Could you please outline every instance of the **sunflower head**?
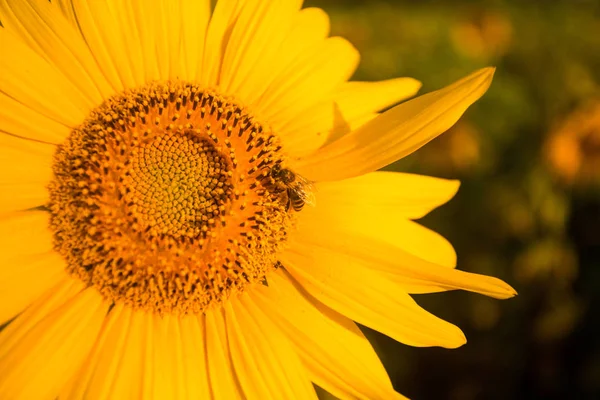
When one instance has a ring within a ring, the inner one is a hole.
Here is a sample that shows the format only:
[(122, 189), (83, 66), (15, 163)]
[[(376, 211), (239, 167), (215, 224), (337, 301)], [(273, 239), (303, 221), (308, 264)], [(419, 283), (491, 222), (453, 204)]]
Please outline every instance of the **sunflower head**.
[(66, 259), (70, 273), (94, 287), (111, 301), (159, 313), (197, 313), (254, 283), (264, 280), (266, 273), (275, 267), (293, 217), (273, 182), (274, 178), (286, 183), (291, 172), (282, 168), (281, 146), (276, 136), (232, 100), (192, 83), (175, 82), (155, 83), (114, 96), (92, 111), (87, 119), (57, 149), (53, 166), (54, 178), (49, 186), (51, 221), (56, 250)]
[(413, 221), (452, 198), (458, 188), (458, 182), (377, 170), (413, 152), (449, 128), (489, 88), (494, 70), (486, 67), (449, 86), (408, 101), (420, 89), (420, 82), (407, 77), (378, 82), (348, 82), (360, 59), (355, 48), (341, 37), (329, 37), (328, 15), (297, 0), (219, 0), (212, 8), (210, 0), (0, 0), (0, 68), (0, 161), (9, 167), (0, 169), (0, 325), (9, 322), (0, 333), (0, 399), (111, 398), (316, 399), (312, 381), (340, 398), (399, 399), (377, 355), (354, 321), (413, 346), (459, 347), (466, 341), (459, 328), (424, 311), (410, 295), (463, 288), (499, 298), (513, 297), (515, 291), (500, 280), (456, 270), (456, 255), (449, 242)]

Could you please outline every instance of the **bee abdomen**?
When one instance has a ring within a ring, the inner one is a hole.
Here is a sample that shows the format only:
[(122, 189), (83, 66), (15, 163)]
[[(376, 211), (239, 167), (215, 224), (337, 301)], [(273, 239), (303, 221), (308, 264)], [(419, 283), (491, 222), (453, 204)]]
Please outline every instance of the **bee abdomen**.
[(297, 193), (291, 190), (288, 192), (289, 200), (293, 209), (297, 212), (301, 211), (304, 206), (305, 202)]

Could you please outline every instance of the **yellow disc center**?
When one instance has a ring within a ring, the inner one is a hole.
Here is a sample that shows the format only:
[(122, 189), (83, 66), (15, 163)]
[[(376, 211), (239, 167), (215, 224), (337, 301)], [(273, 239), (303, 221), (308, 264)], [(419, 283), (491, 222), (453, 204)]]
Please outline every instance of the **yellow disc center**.
[(131, 164), (125, 173), (128, 191), (125, 197), (129, 207), (142, 225), (149, 227), (152, 234), (167, 234), (173, 237), (197, 237), (210, 226), (207, 220), (216, 218), (220, 216), (219, 206), (226, 204), (233, 191), (233, 186), (229, 174), (230, 166), (228, 160), (217, 151), (211, 140), (201, 138), (187, 131), (156, 136), (154, 140), (133, 149), (131, 153)]
[(198, 313), (253, 284), (260, 284), (268, 271), (278, 266), (277, 255), (284, 245), (294, 215), (284, 186), (276, 180), (273, 171), (282, 171), (281, 147), (275, 135), (255, 120), (251, 114), (228, 98), (186, 82), (168, 82), (154, 84), (114, 96), (90, 113), (89, 117), (58, 147), (53, 165), (54, 178), (49, 187), (51, 222), (55, 248), (66, 260), (68, 272), (98, 290), (107, 300), (158, 313)]

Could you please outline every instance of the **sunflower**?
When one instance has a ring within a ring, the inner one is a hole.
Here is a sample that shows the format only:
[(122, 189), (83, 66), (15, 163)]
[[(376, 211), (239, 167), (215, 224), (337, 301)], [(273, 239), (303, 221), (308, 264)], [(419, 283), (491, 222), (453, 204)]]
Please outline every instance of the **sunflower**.
[(456, 270), (456, 253), (445, 239), (412, 221), (452, 198), (459, 186), (457, 181), (375, 171), (417, 149), (453, 125), (465, 110), (489, 88), (494, 69), (483, 69), (447, 87), (400, 104), (383, 113), (378, 112), (415, 95), (421, 84), (407, 77), (379, 82), (348, 82), (360, 59), (356, 50), (342, 38), (330, 36), (327, 14), (316, 8), (301, 9), (301, 1), (220, 0), (212, 10), (208, 0), (0, 0), (1, 81), (0, 86), (0, 266), (0, 399), (150, 399), (292, 399), (317, 398), (311, 381), (340, 398), (399, 399), (376, 354), (354, 321), (409, 345), (455, 348), (466, 342), (460, 329), (424, 311), (409, 295), (463, 289), (503, 299), (515, 295), (514, 289), (497, 279)]

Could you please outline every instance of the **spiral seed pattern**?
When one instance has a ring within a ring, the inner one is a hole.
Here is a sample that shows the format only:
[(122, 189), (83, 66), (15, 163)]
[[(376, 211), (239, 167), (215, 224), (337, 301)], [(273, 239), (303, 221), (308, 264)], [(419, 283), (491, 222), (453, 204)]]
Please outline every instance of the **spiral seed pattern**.
[(157, 313), (185, 314), (203, 312), (207, 307), (218, 305), (233, 293), (242, 291), (249, 285), (263, 283), (266, 273), (277, 266), (277, 253), (283, 248), (294, 217), (280, 200), (280, 195), (264, 184), (272, 167), (283, 161), (282, 150), (275, 135), (257, 121), (250, 113), (230, 99), (184, 81), (153, 84), (115, 96), (91, 112), (87, 120), (58, 147), (53, 166), (54, 178), (49, 187), (51, 222), (55, 248), (66, 259), (68, 272), (97, 289), (110, 301)]

